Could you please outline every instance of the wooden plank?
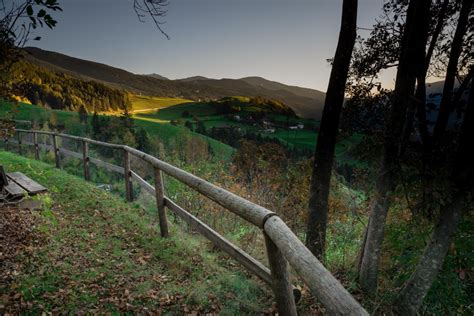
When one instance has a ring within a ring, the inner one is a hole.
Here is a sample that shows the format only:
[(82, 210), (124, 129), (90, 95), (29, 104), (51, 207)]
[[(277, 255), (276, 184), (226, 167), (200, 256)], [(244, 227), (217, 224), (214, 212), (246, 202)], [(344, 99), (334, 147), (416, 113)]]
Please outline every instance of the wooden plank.
[(132, 179), (136, 181), (140, 187), (152, 195), (155, 196), (156, 192), (154, 187), (142, 178), (136, 173), (133, 171), (131, 171), (131, 175)]
[[(106, 162), (103, 161), (99, 159), (91, 157), (88, 157), (90, 162), (94, 164), (99, 167), (103, 167), (109, 171), (116, 172), (122, 174), (124, 174), (124, 168), (120, 166)], [(69, 157), (77, 158), (78, 159), (83, 160), (83, 154), (72, 151), (62, 148), (58, 148), (59, 152), (63, 155)], [(53, 146), (45, 144), (38, 144), (39, 147), (43, 149), (49, 150), (53, 150)], [(24, 145), (29, 145), (34, 146), (34, 143), (28, 142), (23, 142)], [(16, 140), (15, 143), (17, 142)]]
[(168, 229), (168, 225), (166, 215), (164, 195), (164, 189), (162, 173), (158, 168), (154, 168), (155, 192), (156, 201), (159, 219), (161, 236), (164, 237), (168, 237), (169, 234)]
[(342, 285), (305, 246), (299, 239), (278, 216), (272, 216), (266, 220), (264, 227), (265, 232), (275, 244), (296, 271), (309, 287), (313, 295), (319, 300), (326, 310), (329, 315), (369, 315), (366, 311)]
[(210, 199), (258, 227), (263, 228), (263, 224), (267, 218), (275, 213), (261, 206), (251, 202), (239, 196), (206, 181), (196, 176), (185, 171), (160, 160), (150, 155), (128, 146), (124, 146), (124, 149), (134, 155), (149, 163), (154, 167), (155, 167), (199, 192)]
[(9, 183), (8, 179), (4, 170), (4, 168), (1, 164), (0, 167), (0, 191), (5, 185), (6, 187)]
[(83, 156), (82, 157), (83, 163), (83, 167), (84, 179), (88, 181), (90, 180), (90, 175), (89, 160), (90, 162), (89, 155), (89, 150), (88, 143), (84, 141), (82, 143)]
[(10, 196), (15, 197), (19, 197), (23, 196), (28, 193), (28, 192), (21, 187), (16, 183), (10, 180), (8, 185), (4, 187), (4, 189)]
[(133, 187), (131, 179), (131, 174), (130, 157), (129, 153), (125, 150), (123, 152), (124, 173), (124, 178), (126, 193), (126, 200), (130, 202), (133, 201)]
[(33, 180), (24, 175), (23, 173), (19, 172), (14, 172), (12, 173), (7, 173), (7, 177), (11, 180), (15, 182), (20, 186), (27, 191), (32, 194), (34, 194), (47, 191), (47, 189)]
[(61, 137), (73, 140), (80, 141), (85, 141), (91, 144), (116, 149), (123, 149), (125, 145), (117, 144), (113, 144), (95, 140), (83, 137), (53, 132), (45, 131), (33, 130), (19, 129), (15, 129), (18, 131), (25, 133), (31, 133), (36, 134), (34, 133), (45, 135), (56, 135), (59, 137)]
[(218, 248), (228, 254), (252, 273), (257, 276), (270, 285), (272, 284), (272, 280), (270, 270), (257, 260), (235, 245), (230, 242), (217, 232), (196, 217), (179, 206), (168, 198), (165, 196), (165, 206), (172, 210), (177, 215), (190, 225), (195, 230), (212, 242)]
[(17, 134), (17, 139), (18, 149), (19, 155), (22, 155), (22, 141), (21, 134), (19, 131)]
[(105, 162), (101, 160), (91, 157), (89, 157), (89, 161), (99, 167), (102, 167), (108, 170), (109, 171), (116, 172), (120, 174), (124, 174), (124, 168), (111, 163)]
[(56, 168), (60, 169), (60, 158), (59, 149), (57, 145), (57, 140), (56, 135), (52, 135), (51, 138), (52, 136), (53, 149), (55, 158), (55, 162)]
[(281, 252), (269, 237), (264, 233), (267, 254), (271, 272), (272, 280), (272, 287), (275, 297), (279, 314), (283, 315), (296, 316), (297, 314), (296, 306), (291, 283), (290, 282), (290, 275), (288, 269), (288, 264)]
[(36, 132), (33, 132), (34, 147), (35, 155), (35, 159), (38, 160), (40, 159), (39, 152), (38, 135)]

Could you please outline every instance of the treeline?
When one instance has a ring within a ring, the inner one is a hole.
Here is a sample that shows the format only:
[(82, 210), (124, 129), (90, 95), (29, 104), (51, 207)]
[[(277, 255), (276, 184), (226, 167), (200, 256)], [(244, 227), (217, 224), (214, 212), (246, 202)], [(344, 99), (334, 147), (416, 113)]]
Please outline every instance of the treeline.
[(259, 133), (243, 130), (237, 127), (230, 126), (225, 128), (213, 127), (206, 129), (202, 121), (198, 121), (195, 129), (191, 121), (186, 121), (185, 126), (190, 130), (217, 140), (237, 149), (239, 149), (243, 140), (251, 141), (259, 145), (270, 144), (275, 144), (281, 146), (289, 157), (308, 157), (313, 154), (312, 150), (290, 146), (283, 141), (277, 138), (263, 135)]
[(27, 98), (31, 103), (47, 107), (53, 109), (76, 111), (82, 107), (89, 112), (118, 111), (128, 109), (131, 104), (127, 93), (123, 91), (109, 87), (101, 83), (93, 81), (88, 81), (74, 78), (64, 73), (51, 71), (39, 66), (34, 65), (25, 61), (22, 61), (15, 64), (11, 71), (9, 80), (15, 94)]
[[(111, 143), (124, 144), (138, 149), (145, 152), (149, 152), (151, 148), (150, 138), (147, 132), (142, 128), (137, 128), (134, 124), (133, 120), (127, 111), (124, 111), (120, 117), (110, 116), (99, 116), (95, 111), (91, 118), (92, 138), (98, 140)], [(88, 118), (84, 111), (79, 111), (80, 122), (87, 124)], [(112, 156), (112, 152), (107, 148), (99, 148), (101, 153), (107, 156)]]
[(242, 111), (246, 111), (256, 113), (266, 113), (286, 115), (292, 117), (296, 116), (295, 112), (288, 106), (282, 102), (278, 100), (266, 98), (259, 96), (249, 98), (245, 97), (225, 97), (218, 100), (212, 101), (209, 102), (209, 105), (213, 106), (217, 114), (226, 114), (237, 113)]

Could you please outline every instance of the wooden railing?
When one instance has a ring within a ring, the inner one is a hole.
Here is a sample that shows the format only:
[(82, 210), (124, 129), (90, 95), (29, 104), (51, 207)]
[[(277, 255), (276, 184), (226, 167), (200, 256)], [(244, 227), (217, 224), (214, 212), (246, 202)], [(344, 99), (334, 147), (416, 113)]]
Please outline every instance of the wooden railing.
[[(171, 211), (186, 222), (194, 229), (212, 242), (217, 247), (232, 257), (252, 273), (270, 285), (273, 291), (280, 315), (297, 315), (295, 297), (301, 294), (290, 284), (288, 261), (330, 315), (369, 315), (366, 311), (340, 283), (306, 247), (277, 214), (185, 171), (173, 166), (150, 155), (125, 145), (113, 144), (71, 135), (45, 131), (16, 129), (16, 138), (5, 139), (6, 147), (11, 147), (10, 143), (14, 143), (21, 156), (25, 145), (33, 146), (36, 160), (40, 158), (40, 148), (54, 152), (56, 168), (61, 168), (61, 156), (68, 156), (83, 160), (83, 173), (86, 180), (90, 179), (89, 163), (123, 175), (125, 180), (126, 200), (133, 201), (133, 180), (143, 189), (156, 197), (161, 237), (169, 236), (166, 208)], [(196, 217), (165, 196), (163, 182), (162, 172), (178, 180), (237, 215), (261, 229), (264, 236), (270, 269), (238, 247), (233, 244)], [(95, 145), (121, 151), (123, 158), (123, 166), (118, 166), (89, 156), (89, 145)], [(130, 159), (131, 154), (154, 167), (154, 187), (130, 169)], [(82, 153), (67, 150), (58, 146), (58, 137), (79, 142), (82, 148)], [(51, 145), (38, 143), (39, 134), (51, 136)], [(32, 134), (33, 142), (24, 142), (21, 134)]]

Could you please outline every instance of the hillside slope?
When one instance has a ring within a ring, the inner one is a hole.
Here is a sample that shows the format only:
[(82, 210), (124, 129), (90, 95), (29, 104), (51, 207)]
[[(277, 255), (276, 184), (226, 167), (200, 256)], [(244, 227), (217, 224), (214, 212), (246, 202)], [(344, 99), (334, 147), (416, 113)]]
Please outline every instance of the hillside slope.
[(184, 232), (179, 226), (171, 225), (171, 238), (161, 239), (157, 227), (156, 211), (147, 211), (134, 204), (129, 204), (90, 183), (43, 163), (0, 151), (0, 160), (7, 171), (20, 171), (47, 187), (51, 193), (36, 197), (43, 205), (40, 211), (19, 210), (0, 205), (0, 216), (2, 227), (1, 251), (0, 314), (39, 314), (43, 312), (57, 314), (156, 314), (169, 313), (174, 315), (215, 313), (234, 314), (260, 314), (271, 306), (269, 291), (240, 271), (226, 269), (216, 254), (210, 252), (205, 242)]
[(66, 55), (37, 48), (31, 47), (25, 49), (27, 53), (26, 57), (29, 61), (55, 70), (69, 73), (83, 79), (92, 79), (103, 82), (138, 93), (143, 93), (154, 96), (180, 97), (194, 100), (207, 99), (216, 99), (229, 96), (259, 96), (281, 100), (289, 106), (299, 115), (306, 118), (320, 118), (325, 94), (320, 91), (286, 85), (257, 77), (251, 77), (239, 79), (210, 79), (199, 76), (178, 80), (159, 79), (160, 75), (139, 75), (117, 68), (103, 64), (72, 57)]

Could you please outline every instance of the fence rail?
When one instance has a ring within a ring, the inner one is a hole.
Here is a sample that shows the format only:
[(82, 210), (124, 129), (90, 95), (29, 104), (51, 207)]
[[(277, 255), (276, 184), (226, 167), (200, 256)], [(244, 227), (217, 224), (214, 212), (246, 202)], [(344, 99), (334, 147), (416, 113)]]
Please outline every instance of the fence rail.
[[(61, 156), (77, 158), (83, 161), (84, 175), (85, 180), (90, 180), (89, 163), (124, 176), (127, 201), (133, 201), (132, 181), (135, 181), (142, 189), (155, 196), (157, 205), (161, 236), (165, 237), (169, 235), (166, 214), (166, 209), (171, 211), (186, 222), (194, 229), (241, 264), (249, 271), (271, 286), (274, 293), (279, 315), (297, 315), (295, 297), (299, 299), (300, 293), (290, 282), (288, 263), (292, 266), (314, 295), (331, 315), (369, 315), (366, 311), (340, 283), (306, 247), (277, 214), (200, 178), (143, 152), (125, 145), (107, 143), (87, 138), (53, 132), (34, 130), (16, 129), (17, 138), (5, 139), (8, 148), (10, 143), (16, 144), (20, 155), (23, 153), (23, 145), (34, 146), (35, 158), (40, 160), (40, 148), (54, 152), (56, 167), (61, 168)], [(206, 224), (164, 195), (163, 172), (176, 179), (261, 229), (264, 235), (270, 269), (263, 264), (229, 241)], [(89, 156), (89, 144), (121, 151), (123, 156), (123, 166), (118, 166)], [(154, 167), (154, 187), (131, 169), (130, 161), (132, 155)], [(82, 154), (59, 147), (58, 137), (79, 142), (82, 146)], [(38, 135), (50, 135), (51, 145), (38, 143)], [(21, 134), (33, 134), (33, 142), (22, 141)]]

